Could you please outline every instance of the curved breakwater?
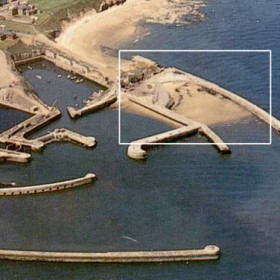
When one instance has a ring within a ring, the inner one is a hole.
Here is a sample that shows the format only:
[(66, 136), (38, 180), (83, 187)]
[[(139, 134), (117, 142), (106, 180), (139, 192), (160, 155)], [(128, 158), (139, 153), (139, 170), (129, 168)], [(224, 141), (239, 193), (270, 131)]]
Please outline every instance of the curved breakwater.
[(34, 194), (47, 192), (63, 190), (65, 189), (72, 188), (80, 186), (91, 183), (96, 177), (94, 173), (88, 173), (83, 177), (75, 179), (65, 181), (61, 182), (47, 184), (32, 186), (21, 187), (3, 188), (0, 189), (0, 196), (8, 196), (19, 195)]

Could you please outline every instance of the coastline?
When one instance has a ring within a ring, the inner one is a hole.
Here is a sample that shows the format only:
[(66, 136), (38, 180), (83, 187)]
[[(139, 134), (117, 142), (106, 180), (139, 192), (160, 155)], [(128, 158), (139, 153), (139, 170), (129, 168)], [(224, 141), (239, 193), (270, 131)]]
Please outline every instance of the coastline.
[(183, 0), (172, 2), (165, 0), (154, 0), (150, 1), (142, 0), (128, 0), (121, 5), (114, 6), (107, 10), (99, 13), (94, 12), (83, 17), (67, 25), (67, 26), (56, 40), (58, 45), (75, 53), (78, 53), (81, 58), (97, 63), (113, 67), (117, 71), (117, 58), (105, 53), (102, 49), (106, 48), (116, 50), (120, 45), (137, 39), (135, 35), (141, 26), (141, 21), (152, 23), (169, 24), (188, 24), (189, 22), (182, 20), (183, 16), (190, 14), (196, 15), (200, 20), (204, 18), (203, 13), (199, 12), (200, 8), (205, 6), (204, 1), (197, 1)]

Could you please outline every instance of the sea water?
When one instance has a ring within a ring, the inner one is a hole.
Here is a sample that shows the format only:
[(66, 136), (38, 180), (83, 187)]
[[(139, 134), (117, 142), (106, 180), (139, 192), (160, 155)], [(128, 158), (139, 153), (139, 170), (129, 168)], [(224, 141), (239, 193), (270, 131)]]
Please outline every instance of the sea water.
[[(279, 279), (279, 223), (280, 217), (278, 176), (280, 144), (279, 135), (273, 132), (271, 146), (232, 146), (232, 155), (222, 156), (211, 146), (171, 146), (148, 149), (148, 160), (137, 162), (126, 157), (126, 147), (118, 145), (118, 122), (116, 110), (105, 110), (73, 121), (67, 116), (66, 105), (75, 106), (74, 96), (78, 95), (80, 101), (99, 87), (93, 84), (76, 84), (69, 81), (65, 72), (62, 78), (57, 79), (57, 68), (50, 66), (43, 69), (38, 65), (32, 70), (24, 69), (24, 74), (44, 101), (51, 103), (56, 101), (64, 117), (41, 130), (39, 135), (58, 127), (65, 127), (80, 133), (95, 136), (99, 144), (93, 149), (87, 149), (67, 143), (50, 144), (42, 153), (32, 153), (33, 161), (27, 165), (0, 165), (1, 181), (15, 181), (25, 185), (52, 182), (81, 176), (88, 172), (94, 172), (97, 176), (97, 182), (86, 186), (64, 191), (33, 196), (24, 196), (1, 198), (1, 236), (0, 247), (4, 249), (67, 251), (161, 250), (191, 248), (201, 248), (209, 244), (217, 244), (221, 249), (222, 255), (218, 261), (181, 263), (147, 264), (74, 264), (0, 261), (1, 279), (173, 279)], [(273, 49), (273, 114), (280, 118), (280, 103), (278, 95), (279, 73), (277, 66), (279, 62), (279, 5), (277, 1), (240, 1), (213, 1), (208, 3), (206, 20), (177, 28), (157, 25), (149, 26), (152, 31), (151, 35), (130, 48), (173, 49)], [(180, 58), (170, 60), (167, 56), (158, 62), (165, 66), (172, 65), (208, 79), (251, 100), (267, 110), (267, 82), (256, 78), (240, 79), (240, 71), (250, 71), (250, 67), (240, 65), (240, 59), (224, 57), (226, 63), (207, 56), (200, 62), (207, 65), (211, 62), (211, 68), (197, 66), (197, 59), (187, 58), (183, 64)], [(129, 139), (170, 129), (168, 125), (154, 120), (122, 112), (123, 133)], [(253, 126), (247, 125), (242, 128), (242, 136), (252, 141), (258, 127), (256, 138), (267, 140), (267, 126), (262, 123)], [(220, 127), (216, 127), (222, 137), (241, 139), (233, 133)], [(267, 66), (256, 69), (256, 77), (266, 77)], [(146, 131), (137, 134), (130, 128), (139, 125)], [(43, 74), (43, 81), (36, 79), (36, 74)], [(192, 141), (206, 141), (195, 137)], [(27, 116), (19, 115), (19, 121)], [(157, 55), (149, 57), (158, 60)], [(136, 242), (123, 236), (134, 238)], [(45, 79), (51, 79), (48, 85)]]

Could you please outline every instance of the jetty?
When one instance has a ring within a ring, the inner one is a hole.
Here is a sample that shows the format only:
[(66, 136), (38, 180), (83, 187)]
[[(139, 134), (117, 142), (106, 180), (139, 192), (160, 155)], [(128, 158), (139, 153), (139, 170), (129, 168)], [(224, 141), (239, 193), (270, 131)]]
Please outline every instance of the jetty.
[(31, 155), (27, 153), (14, 151), (5, 149), (0, 149), (0, 162), (7, 162), (22, 163), (26, 163), (30, 161), (31, 157)]
[(159, 262), (176, 262), (197, 261), (218, 260), (220, 253), (220, 248), (214, 245), (209, 245), (202, 249), (159, 251), (146, 251), (124, 252), (111, 252), (99, 253), (77, 252), (56, 252), (34, 251), (8, 250), (0, 250), (0, 259), (19, 261), (35, 261), (58, 262), (101, 263), (136, 263)]
[(44, 147), (44, 143), (35, 139), (36, 140), (32, 140), (25, 138), (40, 129), (42, 127), (60, 117), (61, 113), (57, 110), (53, 110), (47, 115), (36, 114), (24, 121), (7, 130), (0, 134), (0, 143), (7, 145), (12, 145), (20, 148), (25, 147), (29, 148), (34, 151), (39, 151)]
[(89, 173), (84, 176), (83, 177), (65, 181), (61, 182), (31, 186), (18, 187), (0, 188), (0, 196), (8, 196), (23, 195), (34, 194), (50, 192), (55, 191), (63, 190), (80, 186), (88, 184), (92, 182), (96, 178), (95, 174), (91, 173)]
[(148, 137), (135, 141), (131, 142), (129, 146), (127, 151), (127, 155), (131, 158), (136, 159), (144, 159), (147, 157), (147, 153), (143, 147), (147, 148), (149, 145), (157, 143), (168, 142), (176, 140), (185, 137), (196, 134), (199, 130), (201, 126), (195, 125), (188, 125), (190, 126), (185, 126), (169, 131), (159, 134)]

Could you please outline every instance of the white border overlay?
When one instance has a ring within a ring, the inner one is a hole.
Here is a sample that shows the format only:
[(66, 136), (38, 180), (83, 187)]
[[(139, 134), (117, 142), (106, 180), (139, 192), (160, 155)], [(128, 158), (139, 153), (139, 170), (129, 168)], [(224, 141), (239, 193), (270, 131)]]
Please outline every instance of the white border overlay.
[[(212, 145), (216, 144), (237, 145), (271, 145), (272, 143), (272, 83), (272, 50), (127, 50), (123, 49), (118, 51), (118, 88), (119, 86), (118, 98), (119, 102), (118, 107), (118, 144), (121, 145), (164, 145), (168, 146), (169, 145)], [(205, 52), (210, 53), (235, 53), (233, 52), (240, 53), (269, 53), (269, 113), (270, 117), (269, 132), (269, 142), (261, 143), (248, 143), (250, 142), (244, 143), (216, 143), (212, 142), (202, 143), (193, 143), (189, 142), (185, 143), (172, 142), (164, 143), (143, 143), (139, 142), (135, 143), (129, 142), (130, 143), (121, 142), (121, 53), (146, 53), (150, 52), (163, 53), (161, 52), (172, 53), (188, 53), (192, 52), (201, 53)]]

